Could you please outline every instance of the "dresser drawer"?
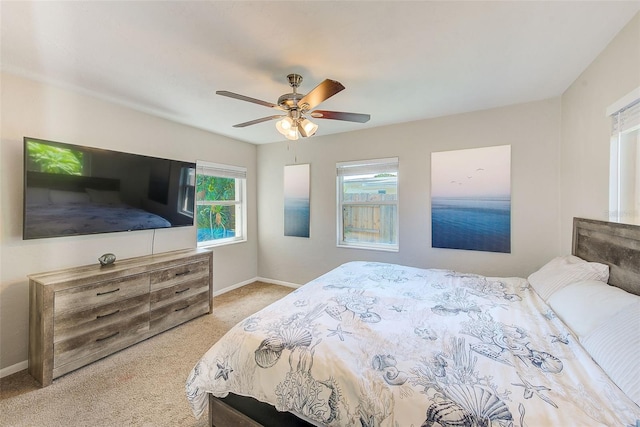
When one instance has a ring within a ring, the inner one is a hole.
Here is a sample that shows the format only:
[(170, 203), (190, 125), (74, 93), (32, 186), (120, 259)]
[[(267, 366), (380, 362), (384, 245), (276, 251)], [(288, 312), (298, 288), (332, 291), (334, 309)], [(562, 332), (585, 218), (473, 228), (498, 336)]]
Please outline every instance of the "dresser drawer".
[(207, 282), (209, 278), (209, 262), (205, 261), (197, 261), (168, 268), (151, 273), (150, 284), (150, 288), (151, 292), (164, 288), (171, 287), (183, 282), (206, 278)]
[(88, 359), (92, 361), (103, 357), (102, 354), (109, 354), (126, 347), (148, 336), (149, 328), (149, 313), (145, 313), (106, 325), (100, 328), (91, 330), (85, 333), (54, 343), (54, 370), (72, 362), (77, 359), (82, 359), (85, 365)]
[(127, 319), (144, 314), (148, 314), (150, 306), (149, 301), (149, 294), (145, 293), (131, 298), (77, 311), (69, 311), (60, 313), (55, 316), (54, 329), (54, 341), (55, 343), (88, 333), (94, 330), (100, 329), (112, 324), (119, 323)]
[[(173, 286), (162, 288), (151, 292), (150, 297), (150, 306), (151, 310), (154, 310), (165, 305), (188, 299), (195, 295), (201, 294), (205, 292), (209, 294), (209, 282), (207, 277), (174, 284)], [(199, 299), (209, 301), (209, 296), (200, 295)]]
[(188, 298), (182, 299), (166, 305), (151, 310), (150, 319), (150, 327), (151, 333), (155, 334), (166, 330), (182, 323), (209, 312), (210, 307), (209, 302), (209, 298), (203, 298), (203, 294), (197, 294)]
[(81, 311), (86, 309), (119, 301), (149, 292), (149, 274), (141, 274), (122, 278), (63, 290), (55, 293), (54, 317), (61, 313), (69, 311)]

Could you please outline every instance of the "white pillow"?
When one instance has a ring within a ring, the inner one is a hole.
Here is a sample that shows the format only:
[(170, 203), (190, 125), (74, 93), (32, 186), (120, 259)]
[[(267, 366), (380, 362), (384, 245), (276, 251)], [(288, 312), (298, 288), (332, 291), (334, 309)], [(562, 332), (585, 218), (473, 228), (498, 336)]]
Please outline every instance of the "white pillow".
[(70, 203), (75, 204), (85, 203), (89, 203), (90, 201), (89, 195), (85, 192), (68, 191), (56, 190), (50, 190), (49, 197), (52, 203), (57, 204), (66, 204)]
[(584, 338), (581, 342), (585, 349), (607, 374), (630, 399), (640, 406), (640, 356), (640, 306), (640, 301), (627, 307), (604, 323)]
[(120, 204), (121, 202), (120, 196), (118, 191), (103, 191), (94, 189), (86, 188), (85, 191), (89, 194), (90, 198), (93, 203), (110, 204)]
[(555, 292), (572, 283), (585, 280), (595, 280), (604, 282), (608, 282), (609, 272), (609, 267), (604, 264), (592, 262), (588, 262), (578, 257), (571, 255), (567, 255), (554, 258), (549, 262), (537, 271), (531, 274), (528, 278), (529, 283), (545, 302)]
[(621, 310), (635, 303), (640, 302), (640, 296), (634, 295), (623, 290), (599, 281), (587, 280), (570, 284), (552, 294), (548, 299), (548, 303), (561, 320), (580, 338), (584, 337)]

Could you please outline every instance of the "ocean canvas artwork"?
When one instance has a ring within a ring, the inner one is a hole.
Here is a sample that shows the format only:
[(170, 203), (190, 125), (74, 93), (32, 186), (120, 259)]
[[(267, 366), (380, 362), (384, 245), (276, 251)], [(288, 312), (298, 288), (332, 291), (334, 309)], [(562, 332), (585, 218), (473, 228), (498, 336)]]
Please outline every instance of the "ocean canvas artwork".
[(431, 193), (432, 247), (507, 253), (511, 253), (511, 145), (488, 147), (432, 153), (431, 158)]
[(284, 169), (284, 235), (296, 237), (310, 237), (310, 164), (300, 164), (298, 165), (287, 165)]

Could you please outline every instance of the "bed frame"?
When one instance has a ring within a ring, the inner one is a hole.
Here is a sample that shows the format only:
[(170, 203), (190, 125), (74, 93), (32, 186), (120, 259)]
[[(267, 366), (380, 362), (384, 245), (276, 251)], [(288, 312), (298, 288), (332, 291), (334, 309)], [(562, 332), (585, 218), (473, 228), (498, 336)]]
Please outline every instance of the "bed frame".
[(272, 406), (249, 397), (241, 396), (230, 394), (224, 398), (216, 398), (209, 394), (209, 426), (216, 427), (314, 427), (314, 425), (303, 420), (288, 412), (282, 412), (278, 411)]
[[(609, 284), (618, 287), (636, 295), (640, 295), (640, 226), (616, 223), (580, 218), (574, 218), (573, 225), (573, 237), (572, 254), (588, 261), (609, 264), (610, 272)], [(279, 412), (269, 405), (250, 398), (230, 394), (227, 398), (221, 399), (209, 395), (209, 425), (213, 427), (249, 427), (314, 426), (286, 412)]]

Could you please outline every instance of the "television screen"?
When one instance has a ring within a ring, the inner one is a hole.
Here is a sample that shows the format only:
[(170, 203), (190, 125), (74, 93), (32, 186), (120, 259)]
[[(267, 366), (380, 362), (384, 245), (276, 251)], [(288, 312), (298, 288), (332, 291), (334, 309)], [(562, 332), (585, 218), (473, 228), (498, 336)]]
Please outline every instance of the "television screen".
[(24, 137), (24, 198), (23, 239), (31, 239), (184, 226), (192, 226), (195, 191), (195, 163), (186, 162), (107, 150)]

